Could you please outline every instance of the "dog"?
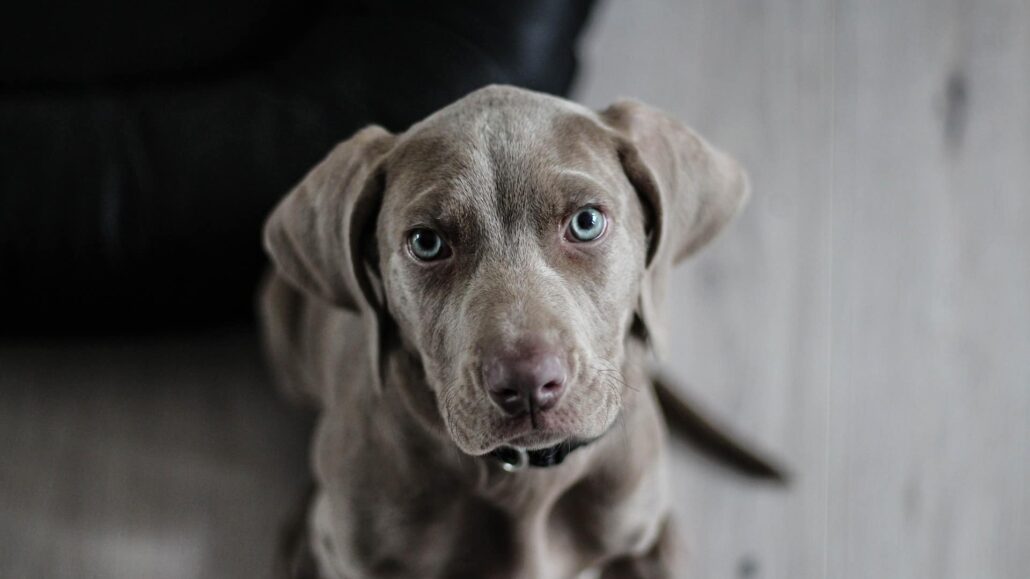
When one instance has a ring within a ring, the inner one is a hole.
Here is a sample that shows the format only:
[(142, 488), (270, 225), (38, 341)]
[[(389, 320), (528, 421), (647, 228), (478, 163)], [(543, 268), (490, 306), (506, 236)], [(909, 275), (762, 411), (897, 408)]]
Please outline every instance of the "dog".
[(284, 198), (267, 220), (263, 241), (275, 267), (260, 292), (263, 333), (270, 363), (283, 390), (319, 411), (312, 452), (314, 486), (288, 561), (290, 576), (347, 579), (374, 577), (477, 578), (667, 577), (678, 569), (666, 479), (666, 415), (747, 471), (775, 478), (780, 472), (708, 423), (649, 370), (666, 330), (662, 311), (668, 270), (706, 245), (738, 212), (749, 196), (749, 180), (740, 165), (664, 112), (628, 99), (597, 112), (560, 98), (502, 85), (475, 91), (397, 135), (372, 125), (340, 144)]

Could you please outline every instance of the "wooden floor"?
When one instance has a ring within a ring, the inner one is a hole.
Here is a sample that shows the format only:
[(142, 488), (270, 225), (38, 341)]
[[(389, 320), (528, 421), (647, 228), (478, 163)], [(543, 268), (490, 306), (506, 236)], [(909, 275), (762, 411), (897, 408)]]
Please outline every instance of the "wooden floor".
[(269, 577), (281, 522), (296, 506), (306, 480), (306, 417), (288, 412), (267, 380), (255, 340), (245, 333), (213, 336), (182, 336), (158, 339), (0, 345), (0, 577), (7, 579), (217, 579)]
[(1026, 0), (770, 0), (607, 1), (589, 36), (578, 98), (598, 108), (620, 95), (635, 96), (673, 112), (748, 165), (754, 187), (753, 202), (736, 226), (674, 277), (674, 368), (711, 407), (754, 437), (787, 456), (799, 477), (788, 493), (753, 487), (682, 455), (675, 470), (680, 520), (687, 536), (692, 578), (1030, 578), (1030, 3)]
[[(754, 200), (740, 221), (706, 252), (674, 275), (672, 368), (710, 408), (790, 463), (797, 479), (787, 492), (748, 483), (677, 447), (673, 472), (679, 520), (689, 555), (686, 576), (702, 578), (1021, 579), (1030, 576), (1030, 3), (1026, 0), (768, 0), (607, 0), (584, 44), (584, 68), (577, 95), (598, 108), (620, 95), (635, 96), (672, 111), (748, 165), (754, 186)], [(64, 344), (0, 344), (0, 578), (267, 578), (278, 521), (289, 510), (304, 478), (306, 421), (275, 402), (251, 336), (228, 335)]]

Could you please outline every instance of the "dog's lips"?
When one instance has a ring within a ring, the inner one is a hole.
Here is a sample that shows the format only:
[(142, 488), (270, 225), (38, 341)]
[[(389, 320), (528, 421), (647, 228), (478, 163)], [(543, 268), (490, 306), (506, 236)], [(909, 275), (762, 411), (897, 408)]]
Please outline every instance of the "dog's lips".
[(547, 413), (537, 417), (537, 425), (535, 429), (529, 416), (525, 415), (511, 419), (497, 432), (497, 446), (506, 445), (531, 450), (541, 448), (546, 448), (573, 437), (574, 433), (567, 432), (563, 429), (551, 427), (548, 423)]
[(522, 435), (509, 439), (505, 445), (528, 450), (536, 450), (551, 447), (569, 439), (566, 434), (552, 431), (544, 431), (534, 430)]

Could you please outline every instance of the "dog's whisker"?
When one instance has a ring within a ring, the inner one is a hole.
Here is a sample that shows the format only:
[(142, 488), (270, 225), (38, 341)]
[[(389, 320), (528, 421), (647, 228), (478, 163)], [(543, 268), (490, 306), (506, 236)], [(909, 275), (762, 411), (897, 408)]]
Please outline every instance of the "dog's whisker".
[(629, 384), (622, 372), (609, 363), (603, 362), (601, 364), (609, 364), (610, 367), (599, 366), (594, 368), (595, 372), (601, 375), (615, 380), (623, 387), (635, 391), (639, 390), (636, 386)]

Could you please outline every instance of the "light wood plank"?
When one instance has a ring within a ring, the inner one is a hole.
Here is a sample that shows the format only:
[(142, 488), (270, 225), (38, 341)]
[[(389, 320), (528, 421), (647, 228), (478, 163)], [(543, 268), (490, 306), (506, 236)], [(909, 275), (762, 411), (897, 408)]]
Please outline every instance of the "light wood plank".
[(1030, 93), (1029, 6), (1023, 1), (947, 2), (840, 1), (837, 20), (833, 316), (833, 374), (830, 497), (830, 568), (834, 577), (1025, 577), (1030, 566), (1030, 514), (1026, 488), (1030, 488), (1030, 177)]

